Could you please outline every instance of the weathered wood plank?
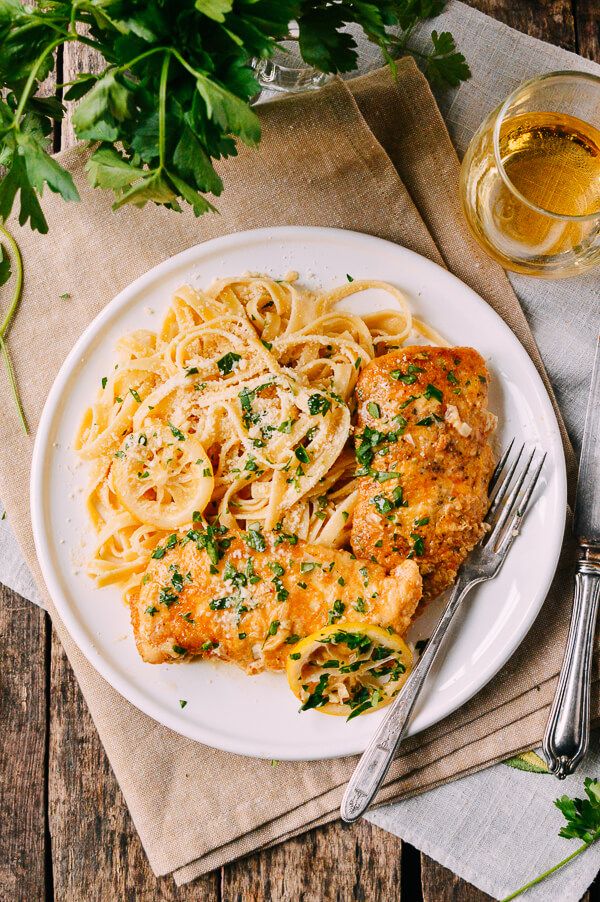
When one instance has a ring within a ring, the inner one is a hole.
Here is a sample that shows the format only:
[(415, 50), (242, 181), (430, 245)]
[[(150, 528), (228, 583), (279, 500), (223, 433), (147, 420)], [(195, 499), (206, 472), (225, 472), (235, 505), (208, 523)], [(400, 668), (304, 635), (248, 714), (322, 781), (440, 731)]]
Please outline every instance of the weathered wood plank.
[[(66, 84), (75, 79), (82, 72), (100, 72), (105, 68), (106, 64), (98, 52), (82, 44), (68, 44), (64, 46), (62, 82)], [(67, 102), (67, 113), (62, 124), (61, 149), (67, 149), (75, 144), (76, 140), (71, 121), (72, 113), (76, 105), (76, 102)]]
[(422, 867), (422, 886), (423, 902), (490, 902), (491, 897), (467, 883), (439, 864), (432, 859), (426, 859), (427, 863), (426, 867)]
[[(225, 902), (291, 902), (298, 899), (304, 902), (333, 902), (385, 900), (389, 902), (399, 902), (401, 895), (401, 866), (402, 844), (399, 839), (369, 824), (364, 820), (349, 828), (334, 824), (312, 831), (273, 848), (233, 863), (222, 870), (221, 899)], [(413, 897), (407, 902), (417, 902)]]
[(36, 901), (44, 899), (46, 888), (45, 860), (47, 854), (45, 828), (47, 709), (47, 671), (46, 652), (48, 629), (47, 614), (0, 584), (0, 634), (2, 638), (2, 674), (0, 680), (0, 709), (2, 713), (2, 728), (0, 732), (0, 806), (3, 826), (0, 832), (0, 895), (7, 899)]
[(51, 675), (52, 695), (49, 758), (49, 822), (52, 845), (54, 896), (55, 900), (134, 900), (138, 902), (191, 902), (215, 902), (219, 900), (217, 872), (178, 890), (171, 877), (158, 879), (153, 875), (127, 808), (69, 664), (57, 638), (53, 633)]
[(575, 0), (574, 4), (575, 14), (575, 24), (578, 54), (600, 63), (600, 6), (597, 0)]
[(518, 30), (540, 39), (574, 51), (576, 49), (574, 17), (570, 0), (546, 0), (542, 3), (537, 0), (465, 0), (468, 4)]

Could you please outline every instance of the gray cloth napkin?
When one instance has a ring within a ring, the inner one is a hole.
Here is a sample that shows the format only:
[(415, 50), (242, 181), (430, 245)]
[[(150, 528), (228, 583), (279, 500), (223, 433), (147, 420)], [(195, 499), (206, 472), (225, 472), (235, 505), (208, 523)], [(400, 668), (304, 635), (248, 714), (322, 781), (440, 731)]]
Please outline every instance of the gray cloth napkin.
[[(516, 772), (501, 764), (428, 793), (372, 812), (368, 817), (370, 821), (398, 835), (497, 899), (568, 854), (576, 844), (556, 837), (562, 818), (551, 802), (563, 792), (582, 795), (582, 775), (600, 775), (598, 736), (593, 736), (592, 750), (578, 775), (560, 784), (551, 776)], [(481, 120), (522, 81), (537, 74), (558, 69), (576, 69), (600, 74), (600, 66), (576, 55), (528, 37), (458, 2), (453, 2), (435, 22), (437, 31), (451, 30), (470, 63), (474, 78), (453, 91), (437, 92), (437, 99), (453, 140), (461, 156)], [(548, 282), (517, 276), (510, 277), (534, 333), (575, 447), (580, 447), (594, 344), (600, 325), (600, 279), (596, 273), (582, 278)], [(526, 899), (577, 902), (600, 867), (600, 843), (551, 881), (530, 892)], [(7, 521), (0, 519), (0, 581), (39, 605), (39, 597)], [(379, 52), (365, 40), (359, 40), (362, 73), (382, 64)], [(416, 31), (410, 44), (418, 50), (427, 45), (430, 25)]]

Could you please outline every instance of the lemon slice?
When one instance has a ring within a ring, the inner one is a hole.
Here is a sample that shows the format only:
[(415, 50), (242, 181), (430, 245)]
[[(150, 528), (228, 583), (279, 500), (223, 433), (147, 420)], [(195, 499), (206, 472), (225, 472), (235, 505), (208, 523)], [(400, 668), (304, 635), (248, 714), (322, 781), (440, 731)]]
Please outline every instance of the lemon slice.
[(165, 529), (174, 529), (192, 523), (194, 512), (202, 513), (212, 495), (214, 481), (211, 463), (202, 444), (192, 435), (185, 435), (178, 427), (159, 423), (146, 423), (143, 429), (128, 436), (117, 453), (112, 469), (112, 478), (115, 491), (120, 501), (127, 510), (142, 523)]
[(313, 709), (332, 715), (346, 715), (348, 720), (360, 714), (375, 710), (389, 703), (397, 694), (407, 678), (412, 664), (412, 655), (407, 645), (399, 635), (371, 623), (353, 622), (327, 626), (303, 639), (295, 645), (287, 658), (286, 669), (290, 688), (302, 703), (301, 710)]

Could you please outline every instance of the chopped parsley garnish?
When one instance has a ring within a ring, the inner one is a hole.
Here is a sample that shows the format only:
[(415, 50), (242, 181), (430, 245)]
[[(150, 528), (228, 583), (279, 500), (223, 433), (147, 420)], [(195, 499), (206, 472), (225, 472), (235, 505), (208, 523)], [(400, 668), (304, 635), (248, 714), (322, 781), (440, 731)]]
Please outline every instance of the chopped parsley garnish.
[(285, 643), (291, 645), (295, 644), (300, 640), (300, 636), (296, 635), (297, 634), (292, 634), (286, 638)]
[(314, 691), (310, 694), (305, 702), (299, 710), (303, 711), (322, 706), (327, 703), (327, 698), (324, 694), (329, 680), (329, 674), (322, 674)]
[(238, 639), (241, 640), (247, 638), (247, 633), (243, 632), (239, 632), (241, 633), (238, 633)]
[(237, 599), (237, 597), (233, 595), (229, 595), (211, 600), (208, 606), (210, 610), (224, 610), (231, 606)]
[(430, 517), (421, 517), (423, 518), (419, 518), (415, 519), (414, 524), (415, 527), (419, 527), (427, 525), (430, 521)]
[(416, 382), (418, 377), (417, 374), (424, 371), (423, 369), (413, 364), (409, 364), (406, 374), (399, 370), (392, 370), (390, 373), (391, 378), (406, 385), (411, 385)]
[(418, 557), (423, 556), (425, 552), (424, 538), (415, 533), (411, 533), (410, 536), (413, 541), (413, 547), (412, 552), (409, 553), (409, 557), (414, 555)]
[(449, 370), (446, 376), (447, 380), (450, 384), (455, 386), (459, 384), (459, 381), (456, 376), (452, 370)]
[(368, 569), (364, 566), (359, 569), (359, 572), (362, 578), (364, 587), (367, 587), (369, 583), (369, 576)]
[(217, 641), (208, 640), (200, 646), (200, 651), (209, 651), (214, 649), (219, 646), (219, 642)]
[(300, 573), (306, 573), (311, 572), (320, 565), (316, 562), (302, 562), (300, 565)]
[(255, 550), (261, 552), (266, 550), (266, 541), (258, 526), (251, 526), (243, 537), (247, 545)]
[(105, 389), (108, 381), (108, 378), (106, 377), (102, 377), (101, 383), (102, 387), (102, 389)]
[(279, 562), (275, 561), (268, 562), (268, 566), (274, 574), (276, 576), (281, 576), (285, 574), (285, 569)]
[(279, 602), (284, 602), (288, 598), (289, 594), (288, 590), (284, 587), (279, 576), (275, 576), (272, 580), (276, 590), (276, 597)]
[(288, 656), (293, 660), (299, 660), (301, 656), (301, 654), (299, 653), (292, 653)]
[(435, 386), (430, 383), (428, 383), (425, 391), (423, 395), (426, 399), (430, 400), (433, 398), (441, 403), (443, 400), (443, 395), (442, 391)]
[(199, 373), (199, 371), (197, 367), (191, 367), (187, 368), (185, 373), (186, 377), (188, 377), (192, 375), (195, 375)]
[(423, 426), (428, 427), (432, 425), (435, 421), (433, 416), (427, 416), (422, 419), (418, 421), (417, 421), (416, 425), (419, 426)]
[(478, 380), (483, 384), (487, 384), (487, 380), (486, 377), (480, 374), (478, 374)]
[(320, 414), (324, 417), (331, 407), (331, 403), (324, 395), (316, 393), (310, 396), (308, 400), (308, 407), (311, 415), (316, 415)]
[(176, 654), (181, 655), (182, 655), (186, 654), (186, 649), (176, 644), (173, 645), (173, 650)]
[(336, 622), (342, 617), (345, 610), (345, 605), (341, 599), (335, 599), (332, 610), (328, 612), (328, 623), (332, 624)]
[(380, 408), (378, 404), (374, 402), (369, 402), (367, 405), (367, 410), (372, 417), (377, 418), (381, 418), (381, 412)]
[(141, 403), (141, 398), (137, 390), (130, 388), (129, 390), (131, 394), (136, 402)]
[(267, 637), (274, 636), (278, 631), (280, 624), (280, 620), (275, 620), (270, 623), (267, 633)]
[(145, 609), (145, 613), (151, 616), (153, 616), (157, 613), (159, 609), (153, 605), (151, 606), (150, 606)]
[(180, 708), (185, 708), (187, 704), (187, 700), (181, 699), (179, 701)]
[(170, 422), (168, 424), (171, 431), (174, 437), (181, 441), (185, 441), (185, 436), (183, 432), (179, 428), (175, 426)]
[(184, 612), (186, 613), (180, 615), (185, 622), (193, 624), (195, 622), (191, 614), (191, 612)]
[(159, 603), (164, 604), (168, 609), (172, 605), (179, 602), (179, 598), (178, 594), (174, 591), (172, 587), (167, 586), (161, 588), (159, 592)]
[(269, 342), (263, 339), (261, 339), (261, 342), (266, 349), (270, 351), (271, 350), (273, 345)]
[(310, 460), (309, 454), (304, 447), (300, 445), (295, 450), (295, 455), (297, 459), (303, 463), (308, 463)]
[(347, 274), (346, 275), (347, 281), (351, 283), (352, 281), (353, 283), (354, 279), (351, 275)]
[(241, 359), (241, 355), (234, 352), (229, 352), (219, 359), (217, 363), (218, 368), (222, 375), (229, 375), (234, 367)]
[(364, 598), (358, 597), (355, 602), (353, 606), (356, 611), (362, 613), (366, 612), (366, 604)]

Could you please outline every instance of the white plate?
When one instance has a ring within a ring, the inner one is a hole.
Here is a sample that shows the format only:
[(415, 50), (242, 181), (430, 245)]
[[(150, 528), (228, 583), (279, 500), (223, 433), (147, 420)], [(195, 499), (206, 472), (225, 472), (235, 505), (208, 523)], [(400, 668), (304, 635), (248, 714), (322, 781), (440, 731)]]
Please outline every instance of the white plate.
[[(233, 665), (197, 661), (177, 666), (144, 664), (136, 652), (127, 610), (115, 588), (97, 589), (86, 575), (84, 566), (95, 537), (82, 501), (86, 475), (71, 446), (81, 416), (114, 361), (116, 340), (133, 328), (157, 328), (174, 289), (187, 280), (205, 286), (214, 278), (252, 270), (280, 277), (294, 268), (309, 285), (327, 288), (345, 282), (347, 276), (388, 280), (407, 292), (414, 310), (455, 344), (474, 346), (484, 355), (495, 378), (490, 405), (500, 418), (499, 441), (503, 444), (511, 437), (537, 443), (549, 453), (542, 487), (500, 576), (470, 594), (441, 664), (431, 676), (412, 722), (411, 733), (419, 732), (452, 712), (480, 690), (509, 658), (525, 636), (543, 603), (557, 564), (565, 520), (566, 482), (562, 445), (551, 403), (531, 360), (509, 328), (478, 295), (441, 267), (401, 247), (369, 236), (332, 229), (291, 227), (238, 233), (198, 245), (162, 263), (121, 292), (89, 326), (64, 363), (51, 390), (41, 420), (34, 451), (31, 484), (31, 511), (37, 552), (46, 583), (63, 622), (88, 660), (116, 690), (145, 713), (181, 734), (214, 747), (241, 754), (279, 759), (318, 759), (362, 752), (382, 716), (382, 711), (349, 722), (310, 711), (301, 714), (282, 674), (264, 674), (250, 678)], [(427, 637), (440, 602), (415, 624), (410, 638)], [(381, 304), (381, 292), (362, 296), (362, 306)]]

